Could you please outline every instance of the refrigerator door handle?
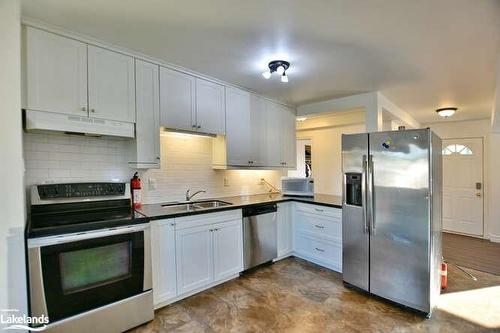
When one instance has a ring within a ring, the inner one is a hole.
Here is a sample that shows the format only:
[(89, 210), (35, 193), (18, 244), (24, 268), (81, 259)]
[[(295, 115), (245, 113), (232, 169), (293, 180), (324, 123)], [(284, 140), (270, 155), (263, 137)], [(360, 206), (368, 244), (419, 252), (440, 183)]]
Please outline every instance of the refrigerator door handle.
[(364, 226), (364, 233), (369, 233), (370, 229), (369, 228), (369, 224), (367, 210), (367, 201), (366, 197), (367, 195), (366, 188), (367, 170), (368, 166), (367, 161), (367, 155), (363, 155), (362, 158), (362, 178), (361, 182), (362, 202), (362, 211)]
[(367, 164), (368, 166), (368, 173), (367, 171), (368, 179), (368, 187), (367, 185), (368, 191), (367, 189), (368, 197), (368, 208), (369, 208), (368, 212), (370, 224), (370, 230), (372, 235), (375, 235), (376, 230), (375, 223), (374, 204), (374, 189), (373, 191), (374, 183), (374, 170), (373, 155), (369, 155)]

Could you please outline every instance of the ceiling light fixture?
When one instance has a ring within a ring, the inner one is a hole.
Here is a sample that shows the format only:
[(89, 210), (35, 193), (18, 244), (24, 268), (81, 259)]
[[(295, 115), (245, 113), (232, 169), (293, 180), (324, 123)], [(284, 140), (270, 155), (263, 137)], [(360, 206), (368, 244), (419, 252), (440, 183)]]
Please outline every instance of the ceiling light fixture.
[(288, 77), (286, 73), (286, 69), (287, 71), (290, 66), (290, 63), (286, 61), (282, 60), (274, 60), (269, 63), (268, 66), (269, 69), (262, 73), (262, 75), (265, 79), (269, 79), (274, 72), (275, 72), (281, 76), (281, 82), (286, 83), (288, 82)]
[(440, 108), (436, 110), (439, 116), (447, 118), (448, 117), (450, 117), (454, 115), (458, 109), (455, 107), (447, 107), (443, 108)]

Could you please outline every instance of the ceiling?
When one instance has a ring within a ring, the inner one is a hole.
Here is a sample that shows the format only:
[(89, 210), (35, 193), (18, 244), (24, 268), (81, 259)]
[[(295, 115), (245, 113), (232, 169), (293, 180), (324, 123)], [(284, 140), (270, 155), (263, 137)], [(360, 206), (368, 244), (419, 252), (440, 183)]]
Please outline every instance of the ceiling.
[[(453, 120), (490, 117), (494, 92), (496, 67), (500, 52), (500, 1), (496, 0), (341, 0), (329, 1), (197, 0), (170, 1), (164, 0), (91, 0), (79, 1), (57, 0), (23, 0), (23, 15), (125, 47), (255, 91), (290, 103), (299, 105), (314, 101), (378, 90), (421, 122), (440, 121), (434, 110), (439, 107), (452, 105), (460, 108)], [(276, 58), (282, 58), (291, 62), (288, 84), (282, 84), (277, 77), (266, 81), (259, 74), (266, 69), (267, 62)]]

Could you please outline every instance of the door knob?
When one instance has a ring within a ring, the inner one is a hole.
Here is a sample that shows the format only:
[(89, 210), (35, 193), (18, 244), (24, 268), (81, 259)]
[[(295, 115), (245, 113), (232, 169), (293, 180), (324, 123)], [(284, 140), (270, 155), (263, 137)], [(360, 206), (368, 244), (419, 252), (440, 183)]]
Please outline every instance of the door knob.
[(476, 193), (477, 198), (478, 197), (481, 197), (481, 193)]

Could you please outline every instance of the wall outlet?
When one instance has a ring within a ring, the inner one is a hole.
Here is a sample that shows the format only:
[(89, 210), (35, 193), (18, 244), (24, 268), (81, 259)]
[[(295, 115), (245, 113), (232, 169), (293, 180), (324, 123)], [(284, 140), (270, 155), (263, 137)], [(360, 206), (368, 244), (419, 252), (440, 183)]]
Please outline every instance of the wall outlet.
[(223, 179), (223, 183), (224, 187), (229, 187), (229, 182), (227, 177), (224, 177)]

